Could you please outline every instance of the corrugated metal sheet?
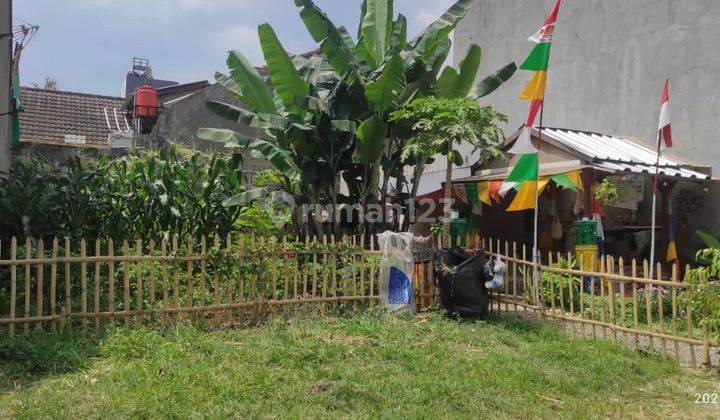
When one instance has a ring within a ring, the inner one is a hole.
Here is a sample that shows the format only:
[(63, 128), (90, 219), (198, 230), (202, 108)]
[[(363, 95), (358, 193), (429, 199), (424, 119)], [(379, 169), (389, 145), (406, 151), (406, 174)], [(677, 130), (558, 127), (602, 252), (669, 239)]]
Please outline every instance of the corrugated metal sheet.
[[(548, 137), (564, 146), (585, 156), (593, 165), (613, 171), (636, 173), (643, 173), (654, 174), (657, 156), (655, 151), (631, 139), (617, 136), (613, 136), (596, 133), (554, 128), (543, 128), (542, 135)], [(694, 170), (694, 166), (664, 155), (660, 160), (660, 174), (667, 176), (694, 179), (710, 179), (710, 175)], [(534, 135), (538, 134), (537, 129), (534, 129)]]

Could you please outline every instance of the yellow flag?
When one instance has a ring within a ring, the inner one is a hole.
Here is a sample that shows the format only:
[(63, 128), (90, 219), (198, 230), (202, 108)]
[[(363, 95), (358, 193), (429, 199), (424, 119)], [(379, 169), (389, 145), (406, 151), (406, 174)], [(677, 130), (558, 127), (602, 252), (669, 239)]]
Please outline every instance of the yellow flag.
[(546, 83), (546, 79), (547, 75), (546, 71), (537, 71), (528, 83), (525, 88), (522, 92), (519, 97), (520, 99), (529, 100), (540, 100), (544, 99), (544, 95)]
[(478, 184), (478, 196), (481, 202), (489, 206), (491, 205), (490, 192), (490, 181), (484, 181), (479, 183)]
[(550, 178), (541, 178), (538, 183), (535, 181), (527, 181), (523, 182), (517, 194), (508, 208), (507, 211), (518, 211), (531, 209), (535, 209), (535, 194), (541, 195), (547, 185), (548, 185)]

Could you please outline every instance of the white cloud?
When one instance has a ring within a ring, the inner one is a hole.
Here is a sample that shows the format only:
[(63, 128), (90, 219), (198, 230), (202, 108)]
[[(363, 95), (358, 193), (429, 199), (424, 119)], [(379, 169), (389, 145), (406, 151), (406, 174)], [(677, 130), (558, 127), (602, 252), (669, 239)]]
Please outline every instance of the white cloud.
[(239, 25), (227, 29), (215, 35), (216, 46), (224, 51), (235, 50), (239, 50), (253, 65), (260, 65), (264, 63), (264, 59), (262, 54), (256, 29), (245, 25)]

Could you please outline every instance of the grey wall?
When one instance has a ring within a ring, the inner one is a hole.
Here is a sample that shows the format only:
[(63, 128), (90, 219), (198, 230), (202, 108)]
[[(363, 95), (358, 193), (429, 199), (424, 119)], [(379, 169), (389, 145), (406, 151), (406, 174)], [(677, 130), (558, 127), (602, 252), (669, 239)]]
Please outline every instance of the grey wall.
[[(189, 145), (194, 148), (205, 152), (212, 151), (225, 152), (224, 145), (197, 138), (197, 129), (206, 127), (231, 129), (252, 136), (258, 137), (262, 135), (261, 131), (247, 126), (241, 125), (219, 117), (208, 110), (206, 104), (207, 100), (212, 100), (241, 105), (226, 89), (216, 83), (207, 88), (175, 103), (165, 108), (162, 112), (153, 131), (153, 136), (158, 136), (165, 140), (174, 142), (179, 141)], [(270, 163), (263, 159), (256, 159), (248, 154), (244, 154), (245, 171), (258, 171), (270, 168)]]
[[(565, 0), (561, 7), (553, 41), (548, 79), (544, 125), (571, 128), (638, 137), (650, 144), (654, 142), (659, 114), (659, 104), (664, 80), (670, 77), (674, 147), (671, 154), (713, 167), (714, 178), (720, 176), (720, 144), (717, 127), (720, 116), (720, 5), (717, 0)], [(455, 31), (455, 61), (462, 59), (471, 42), (479, 44), (483, 50), (480, 76), (487, 75), (511, 61), (522, 63), (534, 45), (526, 39), (540, 27), (555, 0), (477, 0), (473, 8)], [(507, 133), (512, 133), (523, 123), (528, 111), (528, 103), (516, 98), (533, 73), (519, 70), (509, 82), (484, 101), (511, 117)], [(701, 217), (701, 223), (717, 227), (720, 210), (720, 189), (713, 186), (706, 212)]]

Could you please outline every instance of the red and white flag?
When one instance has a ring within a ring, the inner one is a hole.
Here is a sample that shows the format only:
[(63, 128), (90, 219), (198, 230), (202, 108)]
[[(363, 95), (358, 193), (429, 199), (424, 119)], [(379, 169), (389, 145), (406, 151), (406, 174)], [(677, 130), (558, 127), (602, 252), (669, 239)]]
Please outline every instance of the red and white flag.
[(661, 109), (658, 130), (666, 148), (671, 148), (672, 144), (671, 125), (669, 97), (669, 80), (666, 81), (661, 102)]

